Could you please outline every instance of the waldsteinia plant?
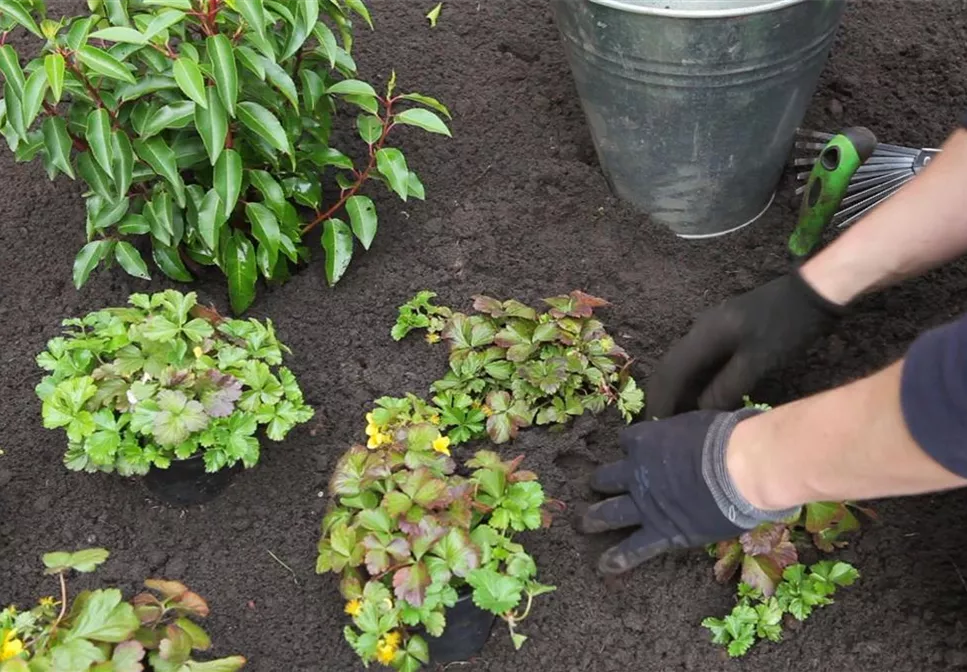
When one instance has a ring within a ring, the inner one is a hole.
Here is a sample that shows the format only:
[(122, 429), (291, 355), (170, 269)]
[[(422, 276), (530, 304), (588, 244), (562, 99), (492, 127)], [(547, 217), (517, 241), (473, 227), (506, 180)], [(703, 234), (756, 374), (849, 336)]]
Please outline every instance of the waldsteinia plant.
[[(216, 266), (227, 276), (232, 309), (242, 313), (254, 300), (257, 278), (284, 282), (294, 266), (310, 258), (306, 235), (321, 227), (327, 282), (337, 283), (353, 256), (355, 241), (368, 250), (377, 231), (377, 209), (362, 189), (369, 180), (382, 181), (403, 200), (425, 197), (423, 186), (400, 150), (387, 144), (392, 129), (405, 124), (448, 136), (446, 107), (431, 97), (395, 91), (395, 74), (382, 94), (358, 78), (351, 54), (354, 14), (372, 26), (368, 10), (361, 0), (88, 0), (89, 14), (54, 21), (46, 18), (45, 0), (0, 0), (0, 72), (3, 76), (0, 129), (19, 162), (41, 158), (52, 180), (60, 173), (86, 183), (86, 243), (75, 259), (72, 278), (79, 289), (95, 268), (116, 262), (134, 277), (150, 277), (142, 252), (148, 249), (156, 267), (174, 280), (188, 282), (201, 267)], [(360, 162), (331, 145), (331, 130), (340, 113), (352, 109), (365, 152)], [(7, 38), (19, 26), (44, 40), (40, 55), (25, 63)]]
[(259, 462), (260, 443), (256, 433), (260, 428), (271, 441), (281, 441), (294, 426), (308, 421), (313, 415), (292, 372), (282, 365), (282, 355), (289, 350), (278, 341), (271, 321), (224, 319), (215, 310), (197, 305), (195, 295), (169, 290), (152, 295), (134, 294), (129, 299), (130, 307), (109, 308), (63, 322), (67, 334), (51, 339), (36, 361), (49, 373), (37, 387), (45, 428), (65, 428), (69, 444), (64, 460), (68, 469), (142, 475), (152, 468), (167, 468), (173, 460), (201, 455), (209, 473), (241, 463), (248, 468)]

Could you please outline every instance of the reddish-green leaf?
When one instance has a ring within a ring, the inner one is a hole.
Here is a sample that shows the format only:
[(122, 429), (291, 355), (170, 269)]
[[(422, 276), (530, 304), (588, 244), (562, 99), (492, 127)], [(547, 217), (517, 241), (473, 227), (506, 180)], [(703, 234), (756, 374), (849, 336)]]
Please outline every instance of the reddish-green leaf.
[(422, 606), (426, 594), (426, 590), (430, 584), (430, 577), (426, 567), (421, 561), (413, 565), (397, 570), (393, 577), (393, 583), (396, 596), (416, 607)]

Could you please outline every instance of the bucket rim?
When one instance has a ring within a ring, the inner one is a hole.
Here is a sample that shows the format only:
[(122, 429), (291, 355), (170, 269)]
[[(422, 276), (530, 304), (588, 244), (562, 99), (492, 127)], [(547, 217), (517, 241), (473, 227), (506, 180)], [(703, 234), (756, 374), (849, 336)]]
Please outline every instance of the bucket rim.
[(592, 3), (635, 14), (659, 16), (664, 17), (686, 19), (703, 19), (726, 18), (742, 16), (748, 16), (775, 11), (798, 4), (809, 2), (811, 0), (764, 0), (758, 5), (742, 8), (689, 10), (642, 6), (625, 0), (588, 0)]

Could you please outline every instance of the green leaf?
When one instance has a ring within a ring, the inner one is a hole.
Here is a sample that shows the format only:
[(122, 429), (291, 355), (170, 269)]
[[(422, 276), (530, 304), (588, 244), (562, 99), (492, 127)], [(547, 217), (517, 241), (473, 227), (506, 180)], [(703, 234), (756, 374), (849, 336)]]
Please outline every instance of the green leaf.
[(367, 144), (372, 145), (379, 140), (382, 135), (383, 129), (383, 121), (378, 117), (373, 115), (361, 114), (357, 118), (357, 126), (359, 130), (360, 136)]
[(273, 61), (268, 59), (263, 59), (263, 65), (266, 77), (270, 83), (283, 93), (286, 98), (297, 111), (299, 109), (298, 98), (298, 92), (294, 82), (287, 72), (280, 66)]
[(38, 26), (28, 11), (19, 0), (0, 0), (0, 13), (5, 14), (12, 18), (19, 24), (38, 37), (43, 38), (43, 34)]
[(205, 662), (187, 661), (184, 666), (188, 672), (236, 672), (244, 666), (247, 662), (245, 658), (241, 656), (233, 656)]
[(80, 250), (75, 259), (73, 266), (73, 281), (76, 288), (80, 289), (86, 282), (94, 268), (102, 261), (111, 250), (112, 241), (102, 240), (97, 240), (88, 243)]
[(152, 257), (158, 267), (165, 275), (174, 280), (182, 282), (191, 282), (193, 278), (186, 268), (181, 258), (177, 248), (162, 244), (156, 240), (153, 243)]
[(397, 123), (416, 126), (430, 132), (445, 135), (450, 137), (451, 133), (445, 123), (434, 113), (428, 110), (420, 108), (413, 108), (405, 110), (394, 115), (394, 121)]
[(173, 66), (174, 78), (179, 87), (190, 99), (203, 108), (208, 106), (205, 82), (198, 65), (192, 60), (183, 56), (177, 59)]
[(140, 134), (142, 138), (147, 139), (169, 128), (178, 129), (186, 127), (193, 119), (196, 105), (191, 101), (183, 100), (158, 108), (148, 119), (145, 123)]
[(472, 571), (467, 577), (467, 583), (474, 588), (473, 601), (480, 608), (499, 615), (506, 613), (514, 608), (519, 604), (523, 590), (523, 585), (520, 580), (500, 573), (493, 569), (485, 568), (480, 568)]
[(227, 113), (218, 93), (214, 87), (207, 87), (206, 93), (207, 97), (207, 107), (195, 106), (195, 113), (196, 127), (208, 153), (212, 167), (216, 164), (225, 146), (229, 128)]
[(222, 214), (226, 219), (230, 218), (234, 210), (241, 192), (243, 173), (241, 156), (235, 150), (229, 149), (223, 152), (215, 165), (214, 180), (214, 187), (220, 197), (223, 207)]
[(277, 261), (280, 242), (280, 230), (278, 220), (271, 210), (259, 203), (247, 203), (246, 208), (247, 218), (252, 227), (252, 233), (256, 240), (267, 249), (269, 257), (269, 267), (274, 267)]
[(207, 38), (206, 42), (208, 55), (211, 62), (212, 70), (218, 92), (220, 97), (229, 116), (234, 119), (239, 86), (237, 68), (232, 43), (225, 35), (219, 34)]
[(65, 58), (60, 54), (55, 53), (45, 56), (44, 67), (47, 74), (47, 78), (54, 100), (54, 105), (61, 101), (64, 85), (66, 66)]
[(17, 97), (22, 99), (25, 85), (25, 78), (19, 60), (17, 52), (10, 44), (0, 46), (0, 71), (4, 75), (6, 83), (10, 85)]
[(88, 573), (93, 571), (109, 557), (109, 553), (106, 549), (93, 548), (79, 551), (73, 553), (59, 552), (47, 553), (41, 558), (50, 575), (69, 570), (73, 570), (83, 573)]
[(255, 51), (245, 45), (236, 47), (236, 52), (239, 62), (257, 76), (260, 80), (264, 81), (266, 77), (263, 57), (259, 56)]
[[(102, 650), (86, 639), (76, 639), (58, 644), (51, 649), (50, 663), (53, 669), (59, 672), (86, 672), (91, 669), (91, 664), (104, 662), (106, 657)], [(7, 666), (3, 665), (3, 672), (7, 672)]]
[(140, 672), (144, 669), (141, 663), (145, 654), (145, 650), (142, 644), (134, 640), (130, 640), (122, 643), (115, 647), (112, 653), (111, 662), (112, 667), (110, 672)]
[(177, 23), (181, 22), (186, 15), (182, 11), (177, 11), (184, 8), (174, 8), (165, 11), (159, 14), (149, 23), (145, 29), (145, 36), (150, 40)]
[(118, 226), (118, 232), (123, 235), (142, 235), (150, 232), (150, 225), (144, 216), (136, 214), (129, 214), (122, 220)]
[(22, 109), (23, 121), (25, 128), (29, 128), (33, 123), (41, 109), (48, 86), (47, 76), (44, 68), (36, 68), (27, 80), (24, 88), (24, 92), (22, 100)]
[(285, 154), (293, 154), (285, 131), (278, 119), (272, 112), (255, 102), (246, 101), (238, 104), (238, 118), (244, 126), (267, 142), (272, 147)]
[(77, 50), (77, 58), (85, 65), (95, 72), (109, 78), (133, 84), (137, 83), (132, 73), (119, 61), (107, 52), (95, 47), (86, 45)]
[(216, 252), (221, 230), (226, 222), (220, 196), (215, 189), (211, 189), (206, 194), (198, 208), (198, 231), (203, 241), (210, 251)]
[(150, 280), (150, 275), (139, 251), (132, 245), (125, 241), (119, 241), (115, 248), (115, 257), (124, 270), (131, 275), (146, 280)]
[(350, 219), (353, 232), (365, 249), (369, 249), (377, 230), (378, 221), (374, 203), (369, 197), (356, 195), (347, 199), (345, 206)]
[(157, 401), (160, 411), (155, 414), (152, 430), (153, 437), (162, 446), (175, 446), (187, 440), (191, 435), (204, 429), (208, 426), (210, 419), (201, 403), (196, 400), (189, 400), (183, 392), (175, 390), (161, 390), (157, 396)]
[(403, 201), (407, 201), (409, 171), (403, 154), (396, 148), (383, 148), (376, 153), (377, 169), (387, 180), (390, 186), (399, 196)]
[(342, 276), (350, 263), (353, 252), (353, 235), (351, 229), (340, 219), (328, 219), (323, 224), (324, 228), (322, 239), (322, 244), (326, 252), (325, 271), (328, 284), (332, 286), (336, 284)]
[(46, 118), (43, 127), (44, 144), (52, 164), (73, 179), (75, 179), (75, 175), (70, 163), (70, 154), (72, 143), (63, 118), (56, 116)]
[[(431, 28), (435, 28), (439, 19), (442, 10), (443, 4), (442, 2), (438, 2), (426, 15)], [(515, 639), (515, 646), (518, 650), (520, 648)]]
[(323, 21), (318, 21), (313, 28), (313, 34), (319, 42), (321, 48), (328, 58), (330, 63), (330, 68), (335, 68), (339, 51), (335, 36), (330, 28)]
[(327, 89), (327, 93), (332, 94), (377, 97), (376, 92), (371, 85), (364, 81), (353, 79), (345, 79), (334, 84)]
[(254, 30), (258, 38), (258, 43), (264, 43), (268, 41), (266, 30), (266, 15), (262, 0), (235, 0), (235, 7), (245, 20), (248, 25)]
[(286, 204), (285, 195), (281, 185), (275, 179), (271, 174), (263, 170), (249, 170), (248, 174), (250, 182), (262, 195), (266, 205), (273, 210), (277, 216), (282, 217)]
[(77, 156), (76, 162), (78, 171), (81, 177), (92, 189), (101, 198), (105, 200), (113, 200), (113, 189), (112, 191), (111, 177), (102, 171), (97, 165), (89, 152), (83, 152)]
[(150, 165), (158, 175), (164, 177), (174, 190), (174, 194), (179, 207), (184, 208), (186, 204), (185, 186), (177, 166), (176, 155), (162, 137), (153, 137), (147, 140), (135, 140), (134, 147), (138, 155)]
[(113, 178), (117, 187), (118, 197), (126, 198), (132, 182), (134, 165), (134, 152), (129, 138), (124, 130), (120, 129), (112, 133), (113, 173)]
[(235, 231), (227, 243), (223, 255), (224, 270), (229, 282), (229, 291), (232, 308), (236, 314), (241, 314), (250, 306), (255, 296), (255, 286), (257, 278), (257, 268), (254, 247), (242, 231)]
[(117, 643), (128, 639), (139, 626), (140, 622), (130, 604), (122, 601), (121, 591), (116, 589), (94, 591), (89, 594), (80, 612), (73, 621), (70, 629), (65, 635), (65, 641), (69, 642), (80, 639), (85, 639), (97, 642)]
[(148, 42), (148, 38), (138, 30), (129, 27), (117, 26), (113, 26), (90, 33), (90, 38), (98, 39), (102, 40), (139, 45), (146, 45)]
[(399, 96), (401, 99), (416, 102), (439, 112), (449, 119), (451, 118), (451, 114), (446, 106), (438, 100), (434, 98), (417, 93), (410, 93)]

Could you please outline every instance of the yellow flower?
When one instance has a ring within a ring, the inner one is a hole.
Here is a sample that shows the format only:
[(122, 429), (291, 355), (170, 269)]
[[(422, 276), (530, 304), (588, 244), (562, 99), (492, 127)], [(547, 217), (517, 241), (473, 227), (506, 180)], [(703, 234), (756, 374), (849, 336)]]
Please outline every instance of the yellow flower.
[(435, 451), (443, 454), (449, 456), (451, 454), (449, 449), (450, 441), (449, 437), (445, 436), (441, 436), (432, 442), (432, 447)]
[(391, 435), (385, 433), (377, 432), (375, 435), (371, 435), (367, 443), (367, 447), (371, 449), (376, 449), (383, 445), (392, 443), (393, 440)]
[(396, 650), (390, 647), (384, 646), (377, 646), (377, 660), (384, 665), (389, 666), (395, 658)]
[(348, 601), (344, 609), (345, 613), (351, 616), (356, 616), (360, 612), (362, 608), (362, 604), (360, 600), (354, 599), (355, 600)]
[(439, 334), (435, 333), (427, 333), (425, 337), (426, 342), (430, 344), (434, 344), (439, 342), (440, 338)]
[(15, 630), (10, 630), (4, 635), (0, 649), (0, 661), (6, 661), (19, 655), (24, 649), (23, 643), (20, 639), (15, 637)]
[(393, 631), (384, 636), (384, 641), (387, 646), (392, 646), (394, 649), (399, 647), (401, 643), (402, 639), (401, 633), (397, 631)]
[(371, 425), (375, 425), (374, 416), (373, 412), (370, 412), (366, 413), (365, 418), (367, 422), (367, 424)]
[(390, 665), (394, 659), (402, 640), (401, 633), (394, 631), (387, 634), (379, 643), (377, 649), (377, 658), (379, 662), (385, 665)]
[(437, 425), (440, 423), (440, 416), (437, 414), (433, 414), (429, 419), (430, 423)]
[(380, 428), (373, 424), (368, 424), (365, 431), (367, 436), (371, 437), (376, 435), (380, 433)]
[(485, 405), (481, 406), (481, 410), (486, 417), (489, 417), (493, 415), (493, 411), (489, 406)]
[(57, 603), (56, 599), (52, 596), (48, 596), (46, 597), (42, 597), (39, 601), (40, 606), (45, 607), (54, 607)]
[(203, 354), (202, 348), (199, 346), (195, 346), (193, 349), (193, 353), (196, 358), (201, 358)]

